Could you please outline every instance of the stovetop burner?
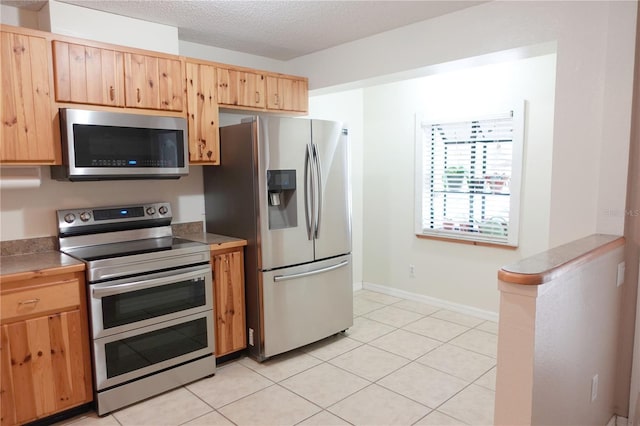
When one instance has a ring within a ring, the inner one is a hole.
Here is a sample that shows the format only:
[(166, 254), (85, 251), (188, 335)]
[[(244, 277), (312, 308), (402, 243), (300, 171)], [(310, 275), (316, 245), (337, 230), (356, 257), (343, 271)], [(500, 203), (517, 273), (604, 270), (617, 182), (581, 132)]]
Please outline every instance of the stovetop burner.
[(163, 237), (159, 238), (153, 238), (135, 241), (130, 241), (75, 248), (65, 250), (65, 253), (70, 255), (80, 260), (88, 262), (107, 259), (111, 259), (142, 254), (196, 247), (201, 247), (202, 243), (192, 241), (177, 237)]

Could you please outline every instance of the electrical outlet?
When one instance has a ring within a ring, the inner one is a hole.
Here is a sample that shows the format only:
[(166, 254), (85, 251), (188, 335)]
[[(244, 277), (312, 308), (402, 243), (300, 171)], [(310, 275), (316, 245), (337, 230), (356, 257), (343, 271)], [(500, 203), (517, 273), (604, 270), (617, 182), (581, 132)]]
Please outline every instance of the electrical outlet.
[(618, 264), (617, 271), (617, 285), (618, 287), (622, 285), (624, 281), (625, 269), (625, 262), (623, 261)]
[(411, 264), (409, 266), (409, 277), (411, 278), (415, 278), (415, 265)]
[(597, 373), (592, 377), (591, 392), (591, 402), (593, 402), (597, 399), (598, 389), (598, 382), (599, 378)]

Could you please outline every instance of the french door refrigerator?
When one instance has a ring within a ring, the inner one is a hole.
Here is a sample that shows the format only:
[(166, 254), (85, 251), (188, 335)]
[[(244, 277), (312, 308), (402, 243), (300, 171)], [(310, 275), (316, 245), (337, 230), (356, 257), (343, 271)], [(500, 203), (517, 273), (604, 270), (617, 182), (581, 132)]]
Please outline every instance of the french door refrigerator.
[(207, 232), (236, 236), (247, 240), (245, 263), (245, 286), (248, 354), (259, 361), (322, 339), (353, 326), (350, 185), (348, 131), (341, 122), (285, 117), (259, 116), (244, 120), (239, 124), (220, 128), (221, 166), (203, 167)]

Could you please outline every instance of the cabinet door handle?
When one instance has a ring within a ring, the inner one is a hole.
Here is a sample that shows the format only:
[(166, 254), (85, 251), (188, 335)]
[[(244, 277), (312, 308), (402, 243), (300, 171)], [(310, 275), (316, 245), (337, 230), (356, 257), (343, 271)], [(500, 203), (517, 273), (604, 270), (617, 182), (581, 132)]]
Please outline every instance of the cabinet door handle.
[(140, 89), (139, 88), (135, 90), (137, 90), (137, 102), (140, 103), (141, 101)]
[(274, 104), (277, 105), (279, 104), (279, 98), (278, 94), (275, 94), (275, 99)]
[(255, 101), (256, 103), (260, 103), (260, 92), (256, 91), (255, 94), (256, 94), (255, 99), (256, 97)]
[(39, 298), (36, 298), (27, 300), (21, 301), (19, 301), (18, 304), (19, 305), (35, 304), (39, 302), (40, 300)]
[(110, 86), (109, 91), (110, 100), (113, 101), (115, 100), (115, 90), (113, 86)]

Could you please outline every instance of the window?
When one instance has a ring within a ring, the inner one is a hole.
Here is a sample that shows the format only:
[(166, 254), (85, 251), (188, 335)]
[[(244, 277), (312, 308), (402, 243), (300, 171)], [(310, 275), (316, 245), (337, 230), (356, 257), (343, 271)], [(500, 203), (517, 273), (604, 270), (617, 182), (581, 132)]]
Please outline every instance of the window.
[(524, 105), (509, 111), (495, 115), (448, 121), (426, 121), (418, 118), (416, 138), (416, 231), (417, 236), (432, 236), (497, 244), (517, 247), (524, 122)]

